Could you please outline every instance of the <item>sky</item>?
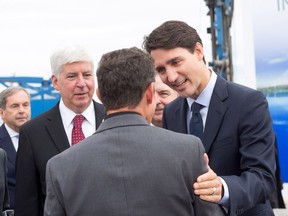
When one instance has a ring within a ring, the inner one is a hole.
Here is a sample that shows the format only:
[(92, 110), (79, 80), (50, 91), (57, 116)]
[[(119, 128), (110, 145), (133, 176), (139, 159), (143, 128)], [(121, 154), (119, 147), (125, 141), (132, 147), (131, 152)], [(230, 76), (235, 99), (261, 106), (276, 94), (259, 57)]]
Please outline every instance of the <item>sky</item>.
[(171, 0), (114, 0), (68, 0), (0, 0), (0, 77), (5, 76), (29, 76), (49, 78), (51, 74), (49, 58), (51, 54), (57, 47), (70, 44), (78, 44), (87, 48), (93, 56), (96, 66), (102, 55), (106, 52), (122, 48), (135, 46), (141, 48), (144, 36), (149, 34), (152, 30), (164, 22), (172, 19), (184, 21), (196, 28), (202, 38), (204, 45), (204, 50), (208, 56), (211, 51), (211, 40), (210, 35), (206, 33), (206, 29), (211, 24), (207, 15), (208, 9), (204, 0), (181, 0), (179, 3)]

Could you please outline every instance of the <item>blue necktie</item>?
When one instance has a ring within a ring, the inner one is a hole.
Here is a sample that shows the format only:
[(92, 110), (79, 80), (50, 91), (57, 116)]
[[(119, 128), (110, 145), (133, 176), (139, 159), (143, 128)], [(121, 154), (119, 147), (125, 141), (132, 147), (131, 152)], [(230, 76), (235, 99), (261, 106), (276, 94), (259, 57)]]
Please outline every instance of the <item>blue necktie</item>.
[(200, 111), (204, 106), (195, 102), (192, 105), (191, 109), (192, 111), (192, 116), (190, 122), (190, 134), (194, 135), (200, 138), (202, 138), (201, 137), (203, 133), (203, 124), (202, 117), (200, 113)]

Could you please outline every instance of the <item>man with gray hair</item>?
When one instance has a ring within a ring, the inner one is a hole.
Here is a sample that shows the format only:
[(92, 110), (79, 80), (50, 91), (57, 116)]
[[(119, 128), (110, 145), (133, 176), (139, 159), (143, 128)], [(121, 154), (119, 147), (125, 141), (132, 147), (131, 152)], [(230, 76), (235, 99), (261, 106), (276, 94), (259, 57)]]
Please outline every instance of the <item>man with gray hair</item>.
[(82, 46), (67, 46), (60, 48), (53, 53), (51, 57), (52, 81), (54, 88), (60, 92), (61, 98), (59, 102), (49, 110), (33, 119), (29, 122), (21, 127), (20, 134), (19, 149), (17, 153), (16, 166), (16, 178), (15, 215), (20, 216), (39, 216), (43, 215), (43, 211), (46, 194), (45, 174), (47, 161), (55, 155), (75, 144), (80, 140), (94, 133), (102, 121), (105, 114), (104, 107), (92, 99), (95, 91), (94, 64), (92, 58)]
[(0, 148), (4, 149), (8, 158), (7, 163), (7, 167), (8, 171), (7, 174), (9, 197), (9, 201), (10, 209), (14, 209), (14, 197), (16, 184), (15, 173), (15, 169), (16, 153), (18, 148), (19, 134), (20, 127), (25, 123), (31, 119), (30, 95), (26, 89), (22, 87), (18, 86), (13, 87), (13, 86), (3, 90), (0, 94), (0, 115), (3, 121), (3, 123), (0, 129)]

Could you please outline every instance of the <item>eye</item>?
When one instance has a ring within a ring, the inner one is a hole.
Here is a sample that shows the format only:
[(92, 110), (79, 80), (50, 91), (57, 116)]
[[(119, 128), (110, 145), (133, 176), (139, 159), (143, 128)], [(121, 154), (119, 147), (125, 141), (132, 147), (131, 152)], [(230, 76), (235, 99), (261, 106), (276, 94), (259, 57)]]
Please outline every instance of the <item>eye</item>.
[(74, 74), (68, 74), (66, 77), (67, 79), (72, 80), (77, 76)]
[(161, 74), (165, 73), (166, 72), (166, 68), (161, 66), (162, 67), (156, 67), (156, 71)]
[(84, 73), (83, 76), (83, 77), (88, 78), (92, 77), (93, 76), (91, 72), (86, 72), (88, 73)]
[(172, 61), (171, 64), (172, 66), (176, 66), (180, 64), (180, 60), (178, 59), (176, 59)]
[(13, 109), (17, 109), (18, 108), (18, 104), (12, 104), (11, 107)]
[(161, 97), (164, 98), (165, 98), (169, 96), (169, 92), (163, 91), (164, 92), (160, 92)]
[(23, 106), (25, 107), (29, 107), (31, 105), (28, 103), (24, 103)]

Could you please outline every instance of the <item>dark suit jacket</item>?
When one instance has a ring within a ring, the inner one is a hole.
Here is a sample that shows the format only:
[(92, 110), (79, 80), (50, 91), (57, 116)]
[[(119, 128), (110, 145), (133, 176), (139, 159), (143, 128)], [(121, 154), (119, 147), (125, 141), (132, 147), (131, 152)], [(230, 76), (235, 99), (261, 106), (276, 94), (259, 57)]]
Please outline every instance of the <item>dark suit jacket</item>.
[(128, 113), (120, 115), (116, 115), (105, 120), (94, 135), (49, 160), (47, 167), (47, 195), (45, 205), (45, 216), (76, 216), (80, 215), (121, 216), (177, 216), (190, 216), (197, 215), (206, 216), (221, 215), (221, 211), (218, 205), (202, 201), (194, 195), (192, 185), (196, 178), (207, 169), (203, 160), (204, 148), (199, 139), (194, 136), (189, 136), (150, 126), (143, 117), (135, 113)]
[(2, 211), (5, 210), (9, 208), (8, 191), (6, 173), (7, 175), (7, 167), (6, 163), (7, 161), (6, 152), (2, 149), (0, 147), (0, 214), (2, 214)]
[[(204, 133), (202, 139), (205, 148), (208, 154), (211, 168), (220, 176), (224, 179), (228, 186), (230, 199), (230, 215), (251, 215), (256, 216), (273, 215), (271, 207), (268, 201), (269, 197), (275, 189), (274, 168), (275, 164), (274, 133), (272, 127), (272, 123), (268, 108), (267, 100), (261, 92), (230, 82), (229, 82), (218, 75), (209, 106)], [(186, 99), (182, 98), (178, 98), (166, 106), (163, 117), (163, 127), (176, 132), (187, 133), (186, 122), (186, 116), (187, 106)]]
[(14, 147), (14, 146), (9, 134), (8, 133), (4, 124), (2, 124), (2, 126), (0, 128), (0, 148), (4, 149), (6, 152), (7, 158), (8, 158), (7, 162), (8, 174), (7, 172), (8, 185), (9, 197), (9, 201), (10, 209), (14, 209), (14, 198), (16, 181), (15, 176), (15, 171), (16, 151)]
[[(36, 216), (43, 215), (44, 204), (46, 193), (45, 174), (47, 161), (52, 157), (70, 147), (61, 118), (59, 107), (59, 102), (53, 108), (37, 117), (24, 124), (20, 129), (19, 146), (17, 153), (16, 164), (16, 179), (15, 210), (15, 215), (20, 216)], [(94, 105), (96, 117), (96, 129), (100, 125), (104, 117), (104, 108), (101, 104), (94, 102)]]

